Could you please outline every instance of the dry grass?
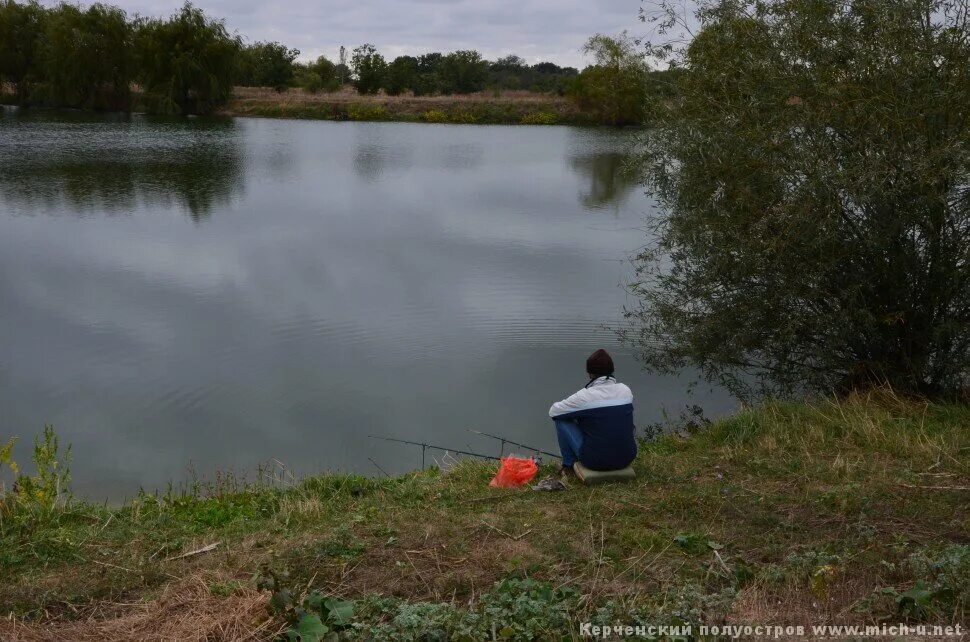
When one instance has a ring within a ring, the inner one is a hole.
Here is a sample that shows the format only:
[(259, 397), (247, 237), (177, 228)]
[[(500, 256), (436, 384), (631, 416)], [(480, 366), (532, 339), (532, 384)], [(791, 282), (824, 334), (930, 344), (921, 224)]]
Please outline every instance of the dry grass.
[(350, 88), (335, 92), (320, 92), (312, 94), (300, 88), (293, 88), (281, 93), (269, 88), (236, 87), (233, 98), (222, 112), (226, 115), (343, 120), (371, 120), (506, 124), (530, 123), (537, 124), (567, 123), (588, 124), (591, 120), (590, 116), (579, 111), (573, 101), (561, 96), (523, 91), (492, 91), (450, 96), (376, 95), (360, 95)]
[(357, 103), (422, 105), (425, 109), (458, 104), (507, 103), (526, 104), (542, 106), (548, 105), (571, 106), (569, 99), (552, 94), (518, 90), (486, 91), (467, 94), (420, 96), (405, 94), (394, 96), (379, 94), (369, 95), (357, 93), (353, 88), (347, 87), (339, 91), (310, 93), (301, 88), (290, 88), (283, 92), (278, 92), (271, 88), (249, 87), (235, 87), (233, 92), (236, 101), (258, 101), (274, 103)]
[(83, 620), (43, 624), (27, 623), (16, 620), (0, 621), (0, 639), (16, 642), (61, 642), (68, 640), (79, 642), (101, 642), (137, 640), (148, 642), (238, 641), (271, 638), (280, 631), (280, 626), (270, 618), (267, 609), (268, 596), (250, 587), (240, 587), (231, 596), (219, 597), (212, 594), (209, 581), (201, 573), (165, 586), (160, 596), (149, 601), (127, 604), (105, 604), (113, 613), (105, 618), (94, 614)]

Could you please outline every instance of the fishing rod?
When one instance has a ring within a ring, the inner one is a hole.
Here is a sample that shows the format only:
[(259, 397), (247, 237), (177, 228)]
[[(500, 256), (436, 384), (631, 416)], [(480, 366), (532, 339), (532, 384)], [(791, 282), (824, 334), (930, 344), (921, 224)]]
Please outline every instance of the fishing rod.
[(422, 471), (425, 467), (425, 457), (427, 449), (431, 449), (471, 456), (492, 460), (501, 460), (501, 458), (488, 455), (450, 448), (448, 448), (426, 443), (386, 437), (381, 436), (369, 435), (370, 438), (422, 447)]
[(500, 436), (495, 435), (481, 431), (472, 429), (465, 429), (469, 432), (494, 439), (498, 440), (502, 443), (501, 451), (504, 455), (504, 447), (506, 443), (539, 453), (559, 459), (563, 459), (560, 455), (519, 443)]

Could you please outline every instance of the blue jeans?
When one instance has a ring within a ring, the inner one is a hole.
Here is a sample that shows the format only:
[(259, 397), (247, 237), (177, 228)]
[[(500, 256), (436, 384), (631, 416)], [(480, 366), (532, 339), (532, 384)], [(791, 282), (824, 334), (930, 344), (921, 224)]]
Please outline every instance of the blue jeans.
[(554, 419), (555, 426), (560, 450), (562, 457), (562, 466), (567, 467), (572, 467), (579, 459), (579, 455), (581, 451), (583, 443), (583, 435), (578, 425), (572, 421), (558, 419)]

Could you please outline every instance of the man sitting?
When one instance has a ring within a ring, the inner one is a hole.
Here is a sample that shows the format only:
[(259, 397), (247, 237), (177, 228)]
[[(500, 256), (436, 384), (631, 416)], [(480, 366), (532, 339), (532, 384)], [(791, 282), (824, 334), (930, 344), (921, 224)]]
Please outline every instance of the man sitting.
[(555, 423), (562, 459), (561, 475), (573, 475), (573, 465), (578, 461), (586, 468), (597, 471), (619, 470), (629, 466), (636, 456), (637, 448), (634, 434), (632, 392), (626, 385), (617, 382), (613, 376), (614, 364), (609, 354), (604, 349), (598, 349), (587, 359), (586, 366), (589, 381), (581, 390), (561, 401), (554, 403), (548, 413)]

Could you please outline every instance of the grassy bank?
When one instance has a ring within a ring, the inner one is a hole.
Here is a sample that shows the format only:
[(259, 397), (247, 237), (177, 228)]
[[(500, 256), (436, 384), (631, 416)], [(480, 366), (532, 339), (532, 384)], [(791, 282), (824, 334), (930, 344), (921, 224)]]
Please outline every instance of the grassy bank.
[(232, 116), (367, 121), (397, 121), (465, 124), (521, 124), (544, 125), (561, 124), (584, 125), (595, 124), (595, 117), (581, 111), (567, 98), (554, 95), (519, 91), (486, 92), (464, 95), (442, 96), (390, 96), (360, 95), (351, 90), (338, 92), (310, 94), (299, 88), (290, 89), (281, 94), (270, 89), (236, 87), (232, 101), (220, 113)]
[[(968, 407), (909, 402), (882, 394), (814, 405), (773, 403), (643, 447), (635, 464), (638, 480), (625, 485), (589, 488), (574, 485), (560, 493), (489, 490), (493, 466), (471, 463), (389, 479), (326, 475), (280, 486), (240, 488), (229, 479), (189, 493), (142, 497), (117, 509), (77, 502), (43, 511), (7, 506), (0, 529), (0, 608), (1, 639), (226, 639), (271, 637), (290, 624), (327, 627), (349, 638), (402, 639), (575, 637), (579, 621), (664, 624), (677, 622), (795, 624), (901, 622), (966, 623), (970, 572), (970, 411)], [(308, 595), (306, 615), (293, 609)]]
[[(225, 116), (351, 121), (384, 121), (465, 124), (580, 125), (599, 125), (595, 115), (579, 110), (573, 102), (562, 96), (521, 91), (485, 92), (473, 94), (445, 96), (404, 96), (360, 95), (351, 90), (330, 93), (322, 92), (311, 94), (299, 88), (292, 88), (282, 93), (266, 88), (236, 87), (232, 98), (217, 114)], [(131, 110), (135, 112), (149, 111), (142, 95), (137, 89), (132, 95)], [(0, 104), (17, 104), (16, 96), (0, 91)], [(35, 102), (30, 105), (36, 108), (50, 108), (43, 103)]]

